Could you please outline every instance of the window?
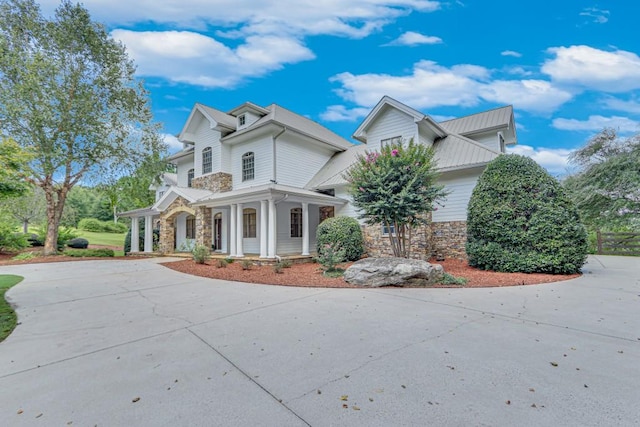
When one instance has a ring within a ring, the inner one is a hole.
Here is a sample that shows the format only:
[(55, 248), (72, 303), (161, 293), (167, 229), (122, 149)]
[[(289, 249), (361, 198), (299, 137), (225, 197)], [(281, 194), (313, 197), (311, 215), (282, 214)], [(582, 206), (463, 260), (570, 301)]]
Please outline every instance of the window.
[(251, 208), (243, 209), (243, 238), (256, 238), (256, 221), (257, 217), (256, 214), (256, 210)]
[(400, 136), (395, 136), (395, 137), (383, 139), (381, 141), (381, 147), (383, 147), (389, 145), (396, 145), (402, 143), (402, 137)]
[(290, 212), (290, 237), (294, 238), (302, 237), (302, 208), (293, 208)]
[(254, 179), (254, 152), (248, 152), (242, 155), (242, 182)]
[(202, 150), (202, 174), (204, 174), (212, 172), (212, 147), (208, 147)]
[(187, 176), (188, 180), (187, 186), (190, 187), (192, 187), (192, 181), (194, 177), (194, 169), (190, 169)]
[(238, 124), (240, 128), (246, 124), (246, 118), (245, 114), (241, 114), (243, 115), (238, 116)]
[(392, 224), (390, 224), (388, 228), (384, 223), (382, 226), (382, 235), (388, 236), (391, 231), (391, 234), (395, 234), (395, 226)]
[(195, 235), (196, 225), (195, 217), (191, 215), (186, 218), (186, 238), (189, 239), (195, 239)]

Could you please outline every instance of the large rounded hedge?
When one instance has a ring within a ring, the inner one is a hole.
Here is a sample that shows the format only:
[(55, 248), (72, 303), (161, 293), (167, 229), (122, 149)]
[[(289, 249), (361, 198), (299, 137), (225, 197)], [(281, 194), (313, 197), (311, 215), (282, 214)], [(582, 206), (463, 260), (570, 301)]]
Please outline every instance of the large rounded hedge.
[(339, 217), (328, 218), (318, 225), (317, 232), (317, 250), (320, 254), (320, 248), (326, 245), (339, 245), (339, 247), (345, 249), (345, 258), (349, 261), (359, 260), (364, 252), (364, 241), (361, 228), (357, 220), (350, 217), (339, 216)]
[(508, 272), (569, 274), (578, 272), (586, 260), (587, 248), (587, 235), (576, 208), (566, 194), (562, 186), (531, 158), (513, 155), (502, 155), (488, 164), (473, 191), (468, 207), (467, 231), (468, 235), (466, 250), (470, 265), (481, 269)]

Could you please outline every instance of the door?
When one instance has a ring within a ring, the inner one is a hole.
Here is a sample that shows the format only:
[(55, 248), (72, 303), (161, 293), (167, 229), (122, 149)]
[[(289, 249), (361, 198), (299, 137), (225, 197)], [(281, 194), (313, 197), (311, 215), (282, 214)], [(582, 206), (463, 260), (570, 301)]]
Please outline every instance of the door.
[(222, 247), (222, 213), (217, 213), (214, 217), (214, 227), (213, 234), (214, 232), (213, 245), (213, 250), (221, 251)]

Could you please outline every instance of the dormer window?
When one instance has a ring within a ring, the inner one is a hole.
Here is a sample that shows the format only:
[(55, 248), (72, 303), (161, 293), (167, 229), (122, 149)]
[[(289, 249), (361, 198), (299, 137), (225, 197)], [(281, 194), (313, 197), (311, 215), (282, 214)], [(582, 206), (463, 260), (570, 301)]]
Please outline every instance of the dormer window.
[(248, 152), (242, 155), (242, 182), (254, 179), (255, 173), (254, 152)]
[(246, 122), (246, 116), (247, 115), (243, 114), (239, 116), (238, 117), (238, 126), (241, 127), (245, 126)]
[(204, 174), (212, 172), (212, 147), (208, 147), (202, 150), (202, 174)]

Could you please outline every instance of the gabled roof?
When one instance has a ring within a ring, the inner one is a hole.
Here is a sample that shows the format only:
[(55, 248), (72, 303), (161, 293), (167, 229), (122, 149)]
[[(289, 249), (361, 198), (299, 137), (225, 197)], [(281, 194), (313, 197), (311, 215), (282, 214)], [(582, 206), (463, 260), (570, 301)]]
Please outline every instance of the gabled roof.
[(307, 184), (304, 188), (311, 189), (322, 189), (331, 188), (346, 183), (343, 174), (354, 164), (357, 159), (358, 155), (364, 154), (368, 148), (365, 144), (361, 144), (352, 147), (345, 151), (334, 155), (327, 163)]
[(221, 130), (232, 131), (236, 129), (236, 119), (232, 116), (221, 111), (204, 105), (197, 102), (192, 109), (190, 114), (183, 128), (178, 136), (178, 140), (182, 142), (188, 142), (193, 143), (192, 137), (193, 135), (188, 132), (188, 130), (193, 120), (197, 114), (201, 114), (204, 118), (208, 120), (212, 128), (218, 128)]
[(371, 111), (356, 130), (353, 135), (353, 138), (365, 143), (366, 143), (366, 132), (378, 116), (380, 114), (384, 112), (386, 108), (394, 108), (412, 117), (415, 122), (427, 126), (436, 136), (441, 137), (445, 136), (448, 133), (438, 123), (429, 116), (422, 113), (390, 97), (385, 95)]
[(474, 114), (450, 120), (440, 122), (441, 126), (446, 129), (448, 133), (463, 135), (471, 134), (485, 131), (502, 127), (510, 127), (513, 121), (513, 108), (510, 104), (509, 106), (502, 107)]
[(167, 158), (167, 161), (171, 162), (186, 156), (193, 155), (194, 151), (194, 147), (195, 146), (191, 145), (186, 148), (175, 153)]
[(172, 186), (165, 193), (151, 208), (152, 209), (161, 212), (165, 210), (177, 197), (182, 197), (190, 203), (194, 203), (200, 199), (208, 197), (215, 193), (208, 190), (201, 189)]
[(235, 138), (253, 131), (269, 124), (275, 124), (329, 145), (340, 150), (345, 150), (353, 145), (348, 141), (316, 122), (293, 112), (276, 104), (272, 104), (264, 109), (269, 113), (255, 122), (243, 129), (232, 133), (222, 138), (223, 142), (231, 141)]
[(434, 159), (437, 163), (437, 171), (444, 172), (459, 169), (483, 165), (498, 157), (501, 153), (468, 138), (458, 135), (450, 135), (434, 143)]
[(177, 174), (173, 173), (165, 172), (160, 175), (159, 179), (160, 183), (152, 182), (150, 186), (149, 185), (149, 190), (156, 190), (160, 185), (173, 186), (177, 185)]
[(246, 102), (231, 110), (227, 113), (228, 115), (237, 116), (237, 114), (243, 111), (250, 111), (258, 115), (262, 116), (268, 114), (270, 111), (251, 102)]

